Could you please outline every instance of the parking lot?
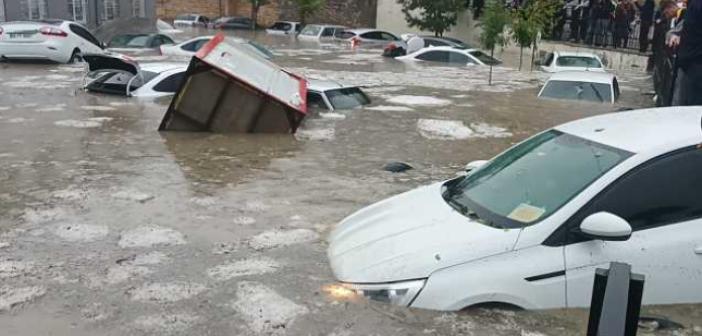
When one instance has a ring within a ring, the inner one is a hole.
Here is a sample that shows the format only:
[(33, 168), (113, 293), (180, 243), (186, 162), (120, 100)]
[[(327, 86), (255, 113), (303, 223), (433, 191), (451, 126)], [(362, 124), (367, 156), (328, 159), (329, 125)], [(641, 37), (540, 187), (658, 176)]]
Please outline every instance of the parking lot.
[[(483, 309), (457, 313), (444, 313), (394, 307), (347, 298), (337, 288), (326, 258), (327, 236), (338, 222), (360, 208), (416, 187), (454, 177), (470, 161), (490, 158), (531, 135), (564, 122), (620, 109), (652, 106), (650, 76), (644, 73), (618, 73), (622, 96), (615, 105), (540, 100), (535, 97), (547, 77), (544, 73), (512, 70), (518, 55), (504, 54), (505, 67), (495, 67), (494, 85), (487, 85), (487, 68), (409, 64), (381, 57), (381, 50), (334, 43), (299, 42), (287, 36), (273, 37), (261, 33), (240, 33), (276, 51), (274, 62), (303, 76), (362, 86), (373, 102), (363, 109), (312, 114), (295, 135), (238, 135), (156, 132), (171, 98), (150, 100), (93, 94), (82, 91), (84, 65), (0, 63), (0, 171), (0, 322), (7, 335), (481, 335), (582, 335), (587, 321), (584, 311), (519, 312)], [(674, 332), (681, 335), (702, 334), (701, 311), (695, 305), (647, 308), (691, 327)], [(400, 161), (415, 168), (399, 175), (382, 170), (384, 164)], [(140, 62), (176, 60), (154, 54), (134, 57)], [(210, 32), (193, 30), (179, 39)]]

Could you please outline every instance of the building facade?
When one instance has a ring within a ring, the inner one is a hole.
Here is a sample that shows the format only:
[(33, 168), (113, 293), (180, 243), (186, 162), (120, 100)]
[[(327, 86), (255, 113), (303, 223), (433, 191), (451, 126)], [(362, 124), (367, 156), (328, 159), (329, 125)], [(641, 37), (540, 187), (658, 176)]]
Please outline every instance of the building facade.
[[(156, 0), (157, 16), (165, 20), (171, 20), (179, 14), (194, 13), (203, 15), (213, 18), (224, 16), (244, 16), (249, 17), (251, 13), (250, 0), (201, 0), (197, 1), (187, 0)], [(306, 21), (310, 23), (321, 23), (340, 24), (352, 27), (374, 27), (376, 22), (377, 0), (326, 0), (325, 7)], [(271, 0), (268, 5), (261, 7), (259, 12), (258, 23), (263, 26), (269, 25), (276, 21), (281, 20), (298, 21), (299, 17), (297, 7), (294, 0)]]
[(8, 21), (50, 19), (64, 19), (79, 22), (91, 27), (98, 27), (104, 22), (120, 18), (137, 17), (154, 18), (156, 14), (155, 0), (0, 0), (1, 13), (0, 20)]

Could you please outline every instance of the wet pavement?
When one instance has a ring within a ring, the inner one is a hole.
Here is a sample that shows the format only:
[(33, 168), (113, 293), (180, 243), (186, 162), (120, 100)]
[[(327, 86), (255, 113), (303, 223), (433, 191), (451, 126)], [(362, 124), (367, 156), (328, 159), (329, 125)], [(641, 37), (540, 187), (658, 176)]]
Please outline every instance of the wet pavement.
[[(274, 38), (260, 34), (254, 38), (278, 52), (275, 62), (312, 78), (335, 79), (348, 84), (364, 85), (374, 103), (369, 108), (312, 115), (297, 135), (227, 135), (156, 132), (170, 100), (138, 100), (82, 92), (83, 65), (0, 64), (0, 266), (0, 334), (17, 335), (582, 335), (587, 321), (584, 311), (520, 312), (481, 309), (458, 313), (430, 312), (341, 299), (334, 295), (334, 280), (327, 263), (325, 238), (336, 223), (354, 211), (392, 195), (454, 176), (469, 161), (489, 158), (530, 135), (560, 123), (621, 108), (651, 106), (651, 78), (643, 73), (620, 74), (622, 97), (617, 106), (540, 100), (535, 98), (543, 73), (496, 68), (494, 86), (487, 85), (487, 69), (408, 65), (379, 57), (379, 50), (354, 50), (338, 44), (303, 44), (286, 37)], [(666, 315), (687, 326), (679, 335), (702, 334), (702, 311), (697, 306), (651, 307), (653, 313)], [(404, 174), (391, 174), (380, 169), (392, 160), (406, 162), (416, 168)], [(166, 59), (155, 55), (139, 55), (141, 62)]]

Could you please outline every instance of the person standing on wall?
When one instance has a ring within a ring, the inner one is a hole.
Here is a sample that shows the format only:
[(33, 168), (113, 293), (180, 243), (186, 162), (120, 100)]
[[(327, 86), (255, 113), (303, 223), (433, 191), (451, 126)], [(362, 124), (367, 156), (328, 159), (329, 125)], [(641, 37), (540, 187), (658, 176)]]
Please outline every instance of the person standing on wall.
[(651, 29), (654, 19), (655, 5), (655, 0), (645, 0), (642, 6), (638, 1), (634, 3), (638, 7), (640, 16), (639, 48), (639, 51), (643, 53), (647, 52), (649, 43), (649, 33)]

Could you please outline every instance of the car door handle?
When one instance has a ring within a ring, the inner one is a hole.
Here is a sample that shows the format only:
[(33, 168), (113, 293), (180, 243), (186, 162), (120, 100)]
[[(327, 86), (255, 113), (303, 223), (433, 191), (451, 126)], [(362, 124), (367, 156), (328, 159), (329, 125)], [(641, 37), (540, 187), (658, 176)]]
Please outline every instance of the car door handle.
[(696, 247), (694, 251), (696, 253), (694, 254), (702, 255), (702, 246), (697, 246), (699, 247)]

